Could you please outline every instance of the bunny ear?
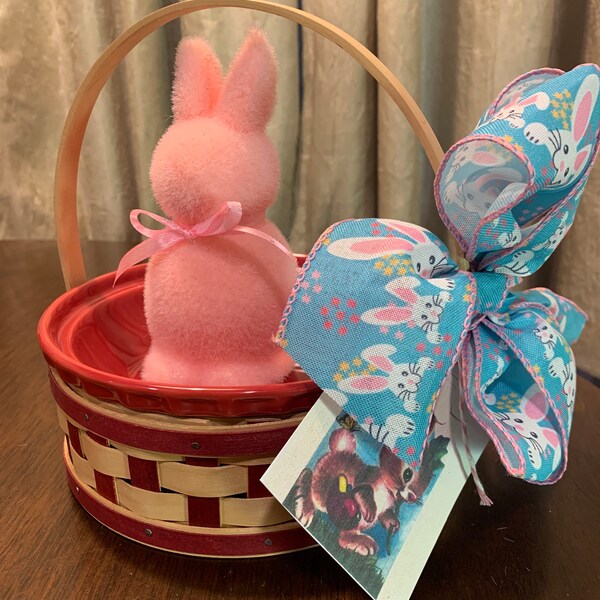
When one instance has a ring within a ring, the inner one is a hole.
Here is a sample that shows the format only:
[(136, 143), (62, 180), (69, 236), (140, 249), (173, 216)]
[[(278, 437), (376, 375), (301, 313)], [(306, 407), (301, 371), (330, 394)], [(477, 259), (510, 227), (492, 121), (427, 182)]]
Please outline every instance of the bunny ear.
[(412, 319), (412, 310), (408, 307), (387, 306), (366, 311), (361, 318), (367, 323), (378, 325), (393, 325), (401, 323), (406, 323)]
[(547, 94), (543, 92), (539, 92), (541, 93), (536, 93), (521, 101), (519, 101), (519, 105), (523, 107), (529, 106), (533, 105), (540, 110), (544, 110), (548, 107), (550, 100)]
[(419, 296), (412, 290), (420, 284), (416, 277), (404, 276), (395, 279), (386, 284), (385, 289), (390, 293), (408, 304), (412, 304), (416, 302)]
[(426, 235), (424, 229), (416, 225), (409, 223), (386, 219), (379, 219), (380, 222), (401, 233), (409, 236), (415, 241), (421, 243), (426, 243), (430, 241)]
[(525, 414), (530, 418), (536, 421), (540, 420), (545, 416), (547, 407), (546, 404), (546, 400), (544, 394), (536, 383), (534, 392), (525, 404)]
[(413, 249), (415, 245), (407, 240), (395, 237), (376, 238), (366, 237), (359, 238), (349, 238), (338, 240), (330, 244), (327, 248), (328, 252), (332, 255), (351, 260), (370, 260), (374, 258), (397, 253), (403, 254)]
[(494, 153), (490, 151), (482, 150), (477, 150), (472, 153), (471, 160), (473, 164), (480, 166), (502, 166), (504, 162), (501, 157)]
[(366, 394), (374, 392), (378, 392), (386, 389), (388, 385), (388, 381), (387, 377), (371, 375), (364, 376), (352, 376), (339, 382), (338, 386), (341, 391), (362, 394)]
[(558, 436), (554, 430), (549, 428), (542, 428), (543, 434), (552, 447), (556, 449), (559, 445), (559, 441), (560, 441)]
[(510, 104), (516, 103), (521, 98), (549, 80), (557, 77), (563, 74), (562, 70), (550, 68), (545, 68), (532, 71), (524, 74), (509, 84), (503, 89), (480, 121), (482, 122), (488, 119), (504, 107)]
[(589, 124), (598, 97), (599, 79), (597, 75), (591, 74), (585, 78), (578, 92), (573, 106), (572, 125), (573, 135), (576, 142), (579, 142), (584, 136)]
[(582, 150), (577, 153), (575, 160), (574, 167), (576, 172), (579, 172), (584, 164), (587, 163), (591, 150), (592, 146), (588, 145), (583, 148)]
[(235, 129), (245, 132), (258, 131), (264, 130), (274, 110), (276, 94), (277, 67), (274, 51), (263, 33), (258, 30), (251, 30), (234, 59), (224, 84), (223, 90), (216, 109), (217, 115)]
[(385, 372), (390, 373), (393, 369), (395, 365), (388, 357), (397, 351), (396, 347), (389, 344), (379, 344), (365, 349), (362, 353), (363, 358), (372, 364)]
[(175, 63), (175, 74), (172, 93), (172, 103), (173, 113), (176, 120), (192, 119), (212, 112), (221, 91), (222, 83), (222, 76), (221, 65), (212, 48), (207, 42), (199, 38), (184, 38), (178, 46)]

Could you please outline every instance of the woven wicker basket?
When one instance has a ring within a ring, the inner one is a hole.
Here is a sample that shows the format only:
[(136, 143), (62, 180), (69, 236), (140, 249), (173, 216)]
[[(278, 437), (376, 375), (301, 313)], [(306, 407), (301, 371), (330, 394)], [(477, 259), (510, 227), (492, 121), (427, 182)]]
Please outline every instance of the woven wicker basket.
[[(161, 25), (189, 13), (207, 8), (224, 7), (248, 8), (282, 16), (312, 30), (339, 45), (374, 76), (407, 117), (435, 170), (440, 165), (442, 149), (417, 105), (391, 72), (361, 44), (326, 21), (294, 8), (257, 0), (191, 0), (170, 5), (148, 16), (121, 34), (95, 62), (78, 90), (65, 124), (58, 155), (55, 182), (55, 209), (57, 237), (62, 268), (68, 292), (55, 301), (42, 318), (37, 332), (49, 367), (51, 390), (58, 406), (59, 423), (65, 434), (64, 457), (70, 489), (82, 506), (104, 525), (129, 538), (160, 549), (195, 555), (229, 557), (259, 556), (290, 552), (315, 545), (313, 540), (301, 529), (260, 483), (261, 475), (300, 422), (303, 414), (320, 393), (312, 381), (300, 377), (266, 390), (233, 388), (187, 389), (148, 385), (136, 377), (135, 365), (144, 352), (144, 332), (136, 330), (136, 319), (141, 320), (141, 282), (144, 267), (137, 267), (123, 277), (113, 291), (106, 286), (113, 275), (105, 275), (87, 282), (79, 238), (76, 200), (78, 163), (86, 125), (98, 96), (111, 73), (133, 47)], [(138, 332), (134, 349), (115, 350), (114, 328), (120, 321), (112, 317), (125, 307), (129, 310), (122, 337)], [(91, 369), (89, 360), (98, 360), (99, 347), (108, 348), (109, 361)]]

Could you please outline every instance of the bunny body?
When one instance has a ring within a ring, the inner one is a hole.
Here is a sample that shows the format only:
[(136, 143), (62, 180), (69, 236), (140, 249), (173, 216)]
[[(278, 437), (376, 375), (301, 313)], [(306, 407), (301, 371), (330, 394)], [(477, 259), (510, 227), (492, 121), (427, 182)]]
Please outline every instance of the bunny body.
[[(147, 268), (144, 295), (146, 317), (152, 342), (142, 368), (142, 377), (148, 380), (187, 386), (218, 386), (264, 384), (283, 380), (293, 367), (293, 360), (271, 341), (297, 273), (296, 266), (289, 256), (266, 241), (248, 233), (229, 232), (217, 236), (187, 239), (153, 257)], [(242, 205), (241, 225), (266, 233), (287, 248), (287, 242), (277, 228), (265, 218), (266, 208), (275, 201), (279, 183), (279, 163), (275, 148), (264, 131), (275, 103), (276, 68), (272, 50), (260, 32), (251, 32), (235, 59), (227, 77), (222, 79), (220, 62), (206, 43), (197, 39), (184, 40), (178, 50), (173, 96), (174, 121), (156, 146), (150, 172), (152, 186), (157, 202), (168, 216), (181, 225), (191, 227), (211, 217), (227, 202), (234, 201)]]

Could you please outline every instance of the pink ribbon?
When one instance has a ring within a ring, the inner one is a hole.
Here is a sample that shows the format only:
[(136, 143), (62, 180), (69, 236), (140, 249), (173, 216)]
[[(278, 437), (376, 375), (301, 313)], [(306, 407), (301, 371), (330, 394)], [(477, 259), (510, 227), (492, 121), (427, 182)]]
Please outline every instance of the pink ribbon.
[[(123, 273), (141, 261), (149, 258), (155, 254), (169, 248), (183, 240), (232, 233), (246, 233), (260, 238), (272, 244), (296, 262), (295, 256), (284, 245), (267, 234), (254, 228), (238, 225), (242, 216), (242, 205), (238, 202), (226, 202), (214, 215), (190, 228), (158, 215), (141, 209), (132, 210), (130, 214), (130, 222), (137, 231), (148, 238), (127, 252), (120, 261), (113, 285), (114, 285)], [(165, 228), (156, 230), (144, 226), (138, 218), (142, 214), (165, 226)]]

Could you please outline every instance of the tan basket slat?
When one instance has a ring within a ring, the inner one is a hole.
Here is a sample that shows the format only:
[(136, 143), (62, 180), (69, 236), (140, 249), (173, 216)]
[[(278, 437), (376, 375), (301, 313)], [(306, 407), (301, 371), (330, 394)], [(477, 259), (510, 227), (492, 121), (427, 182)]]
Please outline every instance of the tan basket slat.
[(118, 449), (126, 455), (145, 460), (148, 460), (156, 462), (180, 462), (184, 460), (184, 456), (173, 454), (156, 452), (142, 449), (140, 449), (111, 441), (111, 445)]
[(187, 506), (187, 498), (183, 495), (176, 493), (170, 493), (154, 492), (135, 487), (122, 480), (116, 480), (116, 487), (120, 505), (130, 510), (138, 516), (164, 521), (181, 522), (186, 522), (188, 519)]
[[(184, 532), (197, 531), (212, 535), (252, 534), (261, 533), (269, 534), (267, 533), (300, 528), (296, 522), (292, 521), (278, 525), (264, 527), (250, 527), (241, 529), (233, 527), (229, 528), (225, 527), (221, 528), (195, 527), (182, 522), (175, 522), (163, 523), (159, 520), (151, 520), (146, 524), (150, 526), (154, 524), (165, 527), (174, 532)], [(137, 518), (136, 514), (131, 515), (129, 510), (121, 506), (117, 506), (94, 492), (94, 498), (106, 508), (124, 516)], [(85, 483), (73, 468), (73, 464), (70, 459), (67, 441), (65, 440), (63, 447), (63, 457), (67, 468), (79, 485)]]
[(245, 457), (234, 458), (228, 457), (230, 458), (220, 458), (218, 462), (222, 465), (254, 466), (264, 465), (268, 465), (272, 463), (275, 457), (261, 457), (257, 458)]
[(127, 456), (120, 450), (101, 445), (89, 437), (85, 431), (80, 431), (80, 437), (82, 448), (88, 462), (95, 470), (110, 476), (126, 479), (130, 478), (129, 466)]
[(238, 466), (208, 467), (202, 467), (172, 462), (158, 463), (159, 479), (162, 487), (188, 495), (202, 497), (225, 497), (247, 492), (248, 485), (247, 478), (247, 469)]
[(264, 498), (253, 498), (249, 499), (239, 498), (221, 498), (221, 526), (236, 526), (245, 527), (266, 526), (279, 524), (291, 521), (292, 518), (287, 510), (281, 506), (275, 498), (271, 497)]
[(94, 471), (90, 464), (85, 459), (78, 455), (69, 442), (70, 451), (72, 460), (73, 468), (79, 479), (89, 486), (95, 489), (96, 485)]
[(59, 425), (61, 430), (67, 435), (69, 434), (68, 427), (68, 419), (60, 407), (60, 406), (56, 405)]

